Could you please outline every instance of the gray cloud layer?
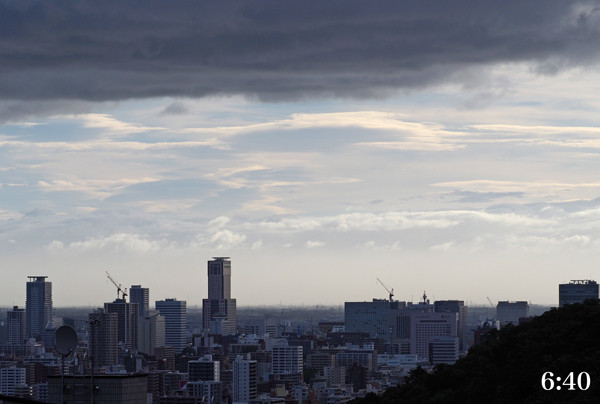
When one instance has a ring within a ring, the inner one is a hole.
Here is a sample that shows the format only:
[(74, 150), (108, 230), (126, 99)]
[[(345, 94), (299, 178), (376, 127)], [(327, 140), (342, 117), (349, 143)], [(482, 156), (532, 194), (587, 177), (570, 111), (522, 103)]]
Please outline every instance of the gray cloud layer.
[(352, 97), (380, 97), (402, 88), (412, 88), (455, 80), (467, 69), (484, 67), (503, 62), (532, 62), (541, 73), (552, 73), (562, 68), (588, 64), (597, 59), (600, 48), (600, 13), (597, 2), (498, 1), (406, 2), (322, 1), (316, 0), (204, 2), (196, 1), (132, 1), (102, 2), (62, 1), (2, 1), (0, 5), (0, 96), (6, 100), (34, 100), (71, 99), (95, 101), (164, 96), (202, 96), (220, 94), (241, 94), (268, 100), (294, 99), (317, 96)]

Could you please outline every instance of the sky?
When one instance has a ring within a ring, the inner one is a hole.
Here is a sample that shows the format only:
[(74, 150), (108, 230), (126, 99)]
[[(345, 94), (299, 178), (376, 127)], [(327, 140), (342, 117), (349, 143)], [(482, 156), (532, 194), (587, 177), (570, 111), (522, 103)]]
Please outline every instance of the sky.
[(418, 301), (425, 290), (431, 300), (458, 299), (472, 305), (513, 299), (557, 306), (559, 284), (574, 279), (599, 279), (600, 239), (600, 5), (598, 1), (327, 1), (310, 0), (201, 2), (183, 1), (1, 1), (0, 13), (0, 306), (24, 305), (27, 275), (45, 275), (53, 284), (54, 306), (100, 305), (116, 297), (116, 288), (106, 279), (105, 270), (126, 287), (136, 283), (150, 288), (150, 301), (173, 297), (198, 307), (207, 293), (206, 262), (214, 256), (232, 257), (232, 294), (238, 305), (334, 305), (389, 296), (377, 278), (393, 289), (398, 300)]

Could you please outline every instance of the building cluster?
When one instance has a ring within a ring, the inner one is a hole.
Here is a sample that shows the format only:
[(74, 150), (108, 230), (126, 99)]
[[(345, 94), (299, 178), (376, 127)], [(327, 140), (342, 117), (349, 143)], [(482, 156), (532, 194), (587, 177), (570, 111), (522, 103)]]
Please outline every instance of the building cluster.
[[(128, 293), (117, 285), (117, 298), (90, 312), (84, 321), (53, 317), (52, 285), (45, 276), (30, 276), (26, 286), (26, 303), (24, 309), (17, 306), (8, 311), (4, 327), (7, 331), (5, 338), (0, 338), (0, 395), (20, 397), (41, 402), (112, 403), (344, 403), (370, 392), (381, 393), (387, 388), (402, 383), (409, 372), (419, 366), (429, 370), (440, 364), (453, 364), (474, 344), (481, 342), (492, 330), (508, 324), (516, 325), (530, 318), (528, 302), (499, 301), (495, 309), (495, 318), (475, 323), (469, 320), (467, 308), (462, 300), (442, 300), (431, 303), (426, 296), (418, 303), (394, 300), (391, 291), (388, 299), (344, 303), (344, 318), (322, 320), (315, 329), (272, 317), (238, 319), (235, 300), (231, 296), (231, 260), (227, 257), (216, 257), (207, 264), (208, 286), (207, 298), (202, 300), (202, 321), (199, 330), (188, 327), (186, 302), (172, 297), (157, 301), (151, 310), (149, 289), (133, 284)], [(588, 280), (559, 285), (559, 306), (598, 298), (598, 284)], [(54, 349), (56, 330), (66, 326), (73, 327), (77, 334), (78, 344), (68, 356)]]

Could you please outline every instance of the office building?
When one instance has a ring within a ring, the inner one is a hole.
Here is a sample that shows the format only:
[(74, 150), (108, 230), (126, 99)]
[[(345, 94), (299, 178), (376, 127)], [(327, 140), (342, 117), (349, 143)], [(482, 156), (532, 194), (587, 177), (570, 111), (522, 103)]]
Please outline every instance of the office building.
[(161, 316), (158, 311), (150, 312), (146, 317), (139, 317), (138, 344), (138, 351), (150, 355), (154, 355), (156, 348), (165, 346), (165, 317)]
[(257, 397), (257, 384), (258, 380), (257, 371), (257, 361), (248, 359), (248, 358), (241, 355), (238, 355), (233, 363), (233, 375), (232, 388), (233, 402), (247, 402)]
[(212, 355), (206, 355), (198, 360), (188, 361), (188, 381), (220, 381), (220, 362), (213, 360)]
[(166, 346), (172, 346), (176, 354), (181, 352), (186, 345), (187, 327), (187, 316), (186, 301), (179, 301), (174, 298), (170, 298), (155, 302), (156, 308), (165, 319), (165, 342)]
[(17, 306), (13, 306), (12, 310), (7, 312), (8, 343), (8, 344), (13, 345), (23, 344), (25, 340), (26, 331), (25, 316), (25, 310), (21, 308), (20, 310)]
[(118, 317), (118, 340), (122, 347), (128, 350), (137, 350), (138, 338), (138, 307), (137, 303), (129, 303), (124, 299), (117, 298), (113, 303), (104, 303), (104, 311), (107, 313), (117, 313)]
[(208, 277), (208, 298), (203, 300), (203, 328), (206, 330), (211, 330), (211, 321), (213, 330), (218, 330), (223, 335), (232, 335), (236, 334), (237, 317), (236, 312), (236, 299), (231, 299), (231, 262), (229, 257), (213, 257), (213, 260), (209, 260), (207, 273)]
[(459, 340), (459, 350), (462, 350), (466, 348), (464, 345), (464, 339), (465, 329), (467, 317), (467, 306), (464, 305), (464, 301), (456, 300), (445, 300), (441, 301), (434, 301), (434, 312), (439, 313), (459, 313), (458, 322), (458, 327), (457, 332)]
[(106, 313), (103, 309), (99, 309), (88, 315), (88, 351), (90, 354), (90, 366), (97, 368), (115, 365), (118, 363), (118, 314), (114, 312)]
[(446, 364), (453, 364), (459, 359), (459, 341), (458, 337), (451, 337), (447, 336), (445, 337), (435, 337), (429, 340), (429, 361), (431, 365)]
[(344, 309), (344, 314), (345, 332), (368, 332), (371, 338), (381, 338), (388, 342), (392, 341), (392, 335), (393, 331), (391, 321), (392, 311), (397, 311), (401, 306), (398, 301), (392, 301), (381, 299), (373, 299), (372, 302), (345, 302)]
[(0, 369), (0, 394), (8, 396), (15, 396), (19, 387), (26, 385), (26, 369), (14, 366), (10, 367), (7, 367)]
[(597, 282), (593, 280), (573, 280), (566, 284), (559, 284), (559, 307), (562, 307), (567, 304), (582, 303), (588, 299), (599, 299), (599, 287)]
[(443, 313), (421, 312), (416, 311), (411, 314), (410, 349), (410, 354), (416, 354), (419, 360), (428, 360), (429, 356), (429, 342), (436, 337), (457, 337), (458, 313)]
[(26, 312), (25, 316), (26, 324), (26, 338), (37, 337), (41, 337), (48, 324), (52, 319), (52, 283), (46, 281), (47, 276), (28, 276), (29, 280), (26, 284)]
[(525, 301), (510, 302), (508, 301), (499, 301), (497, 305), (497, 320), (500, 321), (501, 327), (510, 323), (514, 325), (519, 325), (519, 318), (528, 317), (529, 315), (529, 304)]
[(130, 301), (132, 303), (137, 303), (138, 307), (138, 317), (147, 317), (149, 314), (149, 288), (142, 288), (141, 285), (132, 285), (129, 291)]

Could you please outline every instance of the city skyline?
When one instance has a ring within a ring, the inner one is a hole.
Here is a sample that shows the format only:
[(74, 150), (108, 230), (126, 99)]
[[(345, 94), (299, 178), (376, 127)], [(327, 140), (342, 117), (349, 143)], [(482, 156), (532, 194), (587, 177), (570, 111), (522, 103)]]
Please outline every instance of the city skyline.
[(104, 276), (107, 270), (123, 285), (142, 285), (151, 290), (151, 301), (174, 298), (199, 307), (207, 296), (206, 261), (214, 256), (230, 256), (236, 264), (231, 289), (239, 307), (257, 305), (333, 305), (388, 296), (376, 278), (393, 288), (398, 300), (418, 301), (424, 289), (433, 300), (462, 300), (485, 305), (488, 301), (524, 301), (558, 306), (558, 285), (574, 279), (598, 279), (597, 264), (600, 258), (599, 104), (600, 15), (598, 2), (459, 2), (434, 5), (384, 1), (375, 6), (356, 1), (329, 3), (307, 0), (274, 7), (272, 2), (213, 4), (194, 2), (145, 4), (143, 13), (135, 1), (91, 3), (90, 7), (62, 1), (1, 3), (0, 68), (0, 240), (3, 307), (25, 306), (24, 280), (29, 273), (41, 273), (52, 282), (53, 307), (98, 306), (113, 299), (114, 289)]

